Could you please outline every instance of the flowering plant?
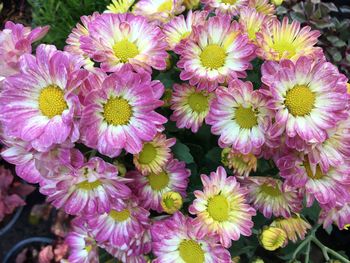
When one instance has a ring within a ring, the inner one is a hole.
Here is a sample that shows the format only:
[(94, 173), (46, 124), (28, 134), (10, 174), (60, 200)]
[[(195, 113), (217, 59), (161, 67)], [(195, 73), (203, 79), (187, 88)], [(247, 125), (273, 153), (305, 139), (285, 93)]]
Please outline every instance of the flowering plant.
[(72, 216), (72, 228), (65, 238), (69, 249), (68, 262), (98, 262), (108, 255), (126, 263), (141, 262), (184, 263), (237, 262), (237, 255), (244, 262), (259, 255), (259, 248), (279, 252), (274, 255), (276, 262), (310, 258), (311, 242), (319, 247), (326, 261), (333, 257), (348, 263), (347, 256), (323, 245), (315, 235), (321, 224), (329, 232), (332, 224), (343, 231), (350, 223), (350, 128), (348, 80), (334, 65), (327, 61), (322, 49), (317, 44), (320, 32), (286, 17), (279, 19), (275, 16), (275, 5), (267, 0), (176, 0), (113, 0), (104, 13), (96, 12), (82, 16), (67, 38), (63, 51), (53, 45), (41, 44), (32, 52), (31, 44), (47, 33), (48, 27), (28, 28), (8, 21), (0, 36), (0, 50), (4, 71), (0, 96), (1, 139), (5, 147), (1, 156), (16, 167), (17, 175), (30, 183), (36, 183), (52, 205)]

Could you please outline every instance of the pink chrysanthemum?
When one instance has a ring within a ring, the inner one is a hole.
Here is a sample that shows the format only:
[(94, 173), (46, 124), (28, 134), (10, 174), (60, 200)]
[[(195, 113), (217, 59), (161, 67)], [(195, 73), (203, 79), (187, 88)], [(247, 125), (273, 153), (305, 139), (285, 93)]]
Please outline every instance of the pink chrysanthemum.
[(71, 172), (63, 173), (56, 178), (42, 182), (40, 192), (48, 196), (47, 200), (53, 204), (57, 208), (63, 208), (66, 213), (74, 215), (82, 213), (89, 215), (99, 213), (109, 212), (113, 204), (121, 206), (125, 204), (124, 199), (129, 198), (131, 194), (130, 189), (125, 185), (129, 180), (119, 177), (117, 167), (104, 161), (98, 157), (94, 157), (80, 167), (74, 169), (70, 169)]
[(166, 68), (166, 59), (168, 55), (166, 51), (167, 45), (164, 35), (159, 27), (151, 23), (147, 22), (146, 18), (139, 16), (135, 16), (129, 13), (125, 14), (108, 14), (104, 13), (96, 18), (88, 24), (89, 35), (80, 37), (80, 47), (93, 61), (101, 63), (100, 68), (107, 72), (115, 72), (125, 65), (131, 65), (134, 69), (151, 71), (151, 68), (162, 70)]
[(165, 23), (177, 15), (182, 13), (186, 9), (183, 5), (183, 0), (139, 0), (135, 5), (133, 9), (133, 13), (137, 15), (145, 16), (152, 21), (157, 21), (161, 23)]
[[(266, 15), (270, 17), (271, 17), (274, 15), (275, 11), (275, 6), (272, 4), (270, 4), (269, 0), (247, 0), (249, 1), (248, 6), (253, 9), (255, 9), (258, 13)], [(240, 14), (241, 16), (242, 9), (240, 10)]]
[(169, 49), (176, 52), (180, 52), (178, 49), (179, 43), (185, 41), (189, 36), (192, 32), (193, 27), (197, 26), (205, 22), (208, 15), (208, 13), (204, 11), (196, 11), (192, 13), (192, 10), (190, 10), (187, 15), (186, 18), (182, 15), (173, 18), (171, 21), (164, 25), (163, 30), (166, 36), (166, 40), (168, 44)]
[(233, 81), (228, 88), (224, 87), (219, 87), (216, 91), (216, 98), (213, 99), (210, 109), (210, 111), (206, 119), (206, 123), (212, 125), (211, 130), (213, 134), (220, 135), (219, 144), (221, 148), (229, 147), (242, 153), (242, 154), (246, 154), (259, 151), (265, 141), (265, 133), (268, 129), (270, 125), (271, 112), (267, 107), (268, 103), (265, 97), (258, 91), (253, 91), (253, 85), (249, 82)]
[(66, 237), (65, 241), (68, 245), (70, 249), (70, 253), (68, 258), (69, 262), (74, 263), (99, 263), (98, 248), (95, 240), (87, 226), (85, 222), (82, 218), (77, 218), (72, 221), (72, 228)]
[(325, 228), (329, 227), (333, 223), (338, 226), (339, 229), (346, 229), (349, 227), (350, 221), (350, 202), (345, 202), (347, 203), (337, 203), (336, 205), (332, 206), (328, 206), (322, 207), (319, 218), (319, 223), (323, 223), (323, 227)]
[(323, 142), (327, 136), (327, 130), (336, 126), (338, 121), (347, 118), (348, 98), (346, 95), (346, 77), (340, 73), (335, 66), (328, 62), (320, 61), (316, 61), (306, 57), (301, 57), (294, 63), (289, 60), (282, 61), (279, 65), (275, 62), (269, 62), (264, 64), (262, 68), (263, 75), (262, 80), (268, 87), (268, 91), (263, 89), (270, 97), (269, 108), (275, 111), (275, 122), (271, 128), (270, 134), (273, 138), (279, 136), (285, 131), (288, 137), (295, 137), (297, 134), (302, 139), (309, 143)]
[(179, 128), (184, 128), (191, 129), (192, 132), (196, 133), (203, 123), (205, 119), (209, 112), (211, 101), (215, 97), (214, 93), (207, 92), (206, 90), (201, 90), (188, 84), (184, 83), (182, 84), (174, 84), (172, 96), (171, 101), (171, 109), (174, 111), (170, 117), (171, 121), (176, 121), (176, 126)]
[(190, 174), (189, 170), (185, 168), (185, 163), (181, 162), (176, 159), (171, 159), (164, 167), (161, 173), (155, 174), (156, 173), (151, 173), (147, 175), (143, 175), (137, 171), (132, 171), (127, 173), (126, 177), (133, 179), (129, 184), (135, 194), (139, 200), (139, 204), (146, 209), (152, 209), (160, 213), (163, 211), (161, 204), (163, 194), (170, 191), (174, 191), (180, 193), (183, 198), (186, 196), (186, 190), (188, 183)]
[(201, 26), (197, 26), (195, 32), (192, 32), (187, 41), (182, 42), (178, 45), (179, 49), (180, 60), (177, 65), (182, 69), (179, 77), (183, 80), (189, 80), (190, 85), (198, 85), (198, 89), (205, 89), (212, 91), (221, 83), (228, 83), (233, 79), (237, 79), (237, 77), (246, 77), (245, 71), (251, 66), (250, 61), (255, 57), (254, 50), (255, 48), (253, 44), (248, 44), (249, 40), (247, 35), (243, 34), (239, 24), (235, 21), (231, 22), (231, 17), (222, 15), (209, 18), (208, 21)]
[(249, 201), (255, 209), (260, 211), (265, 217), (270, 218), (272, 215), (276, 217), (281, 216), (286, 217), (290, 217), (293, 212), (299, 212), (302, 207), (302, 202), (303, 198), (299, 192), (295, 189), (288, 187), (282, 188), (282, 180), (275, 179), (268, 177), (263, 177), (255, 176), (246, 178), (242, 181), (242, 185), (248, 188), (249, 192)]
[(208, 262), (223, 263), (231, 263), (230, 253), (218, 243), (218, 239), (216, 235), (207, 235), (193, 226), (194, 222), (192, 218), (185, 216), (179, 212), (177, 212), (172, 217), (155, 222), (151, 228), (151, 232), (153, 244), (153, 252), (157, 258), (152, 262), (157, 263), (177, 263), (181, 262), (192, 263), (204, 263)]
[(23, 55), (20, 60), (22, 72), (18, 74), (8, 77), (4, 82), (3, 91), (0, 96), (0, 103), (2, 106), (0, 110), (0, 118), (5, 130), (9, 136), (14, 136), (31, 143), (34, 148), (40, 151), (45, 151), (55, 144), (60, 144), (66, 141), (76, 141), (79, 137), (78, 125), (76, 118), (79, 111), (79, 103), (78, 98), (73, 91), (84, 79), (87, 75), (86, 71), (79, 69), (83, 62), (69, 53), (56, 50), (55, 46), (45, 45), (41, 45), (37, 48), (36, 57), (29, 54)]
[(218, 13), (222, 13), (232, 15), (238, 15), (239, 13), (240, 8), (241, 8), (248, 5), (248, 0), (201, 0), (201, 2), (205, 5), (204, 7), (205, 9), (211, 11), (215, 11), (218, 15)]
[(140, 238), (145, 230), (149, 227), (149, 212), (143, 208), (138, 206), (137, 202), (131, 199), (126, 202), (126, 207), (124, 204), (123, 206), (112, 204), (111, 209), (108, 213), (93, 215), (88, 218), (88, 225), (93, 230), (92, 232), (97, 242), (102, 243), (107, 242), (114, 246), (125, 250), (129, 245), (133, 238)]
[(336, 167), (330, 167), (327, 173), (323, 173), (318, 165), (315, 165), (309, 162), (308, 156), (300, 153), (290, 152), (290, 153), (279, 158), (276, 163), (280, 171), (281, 176), (286, 179), (284, 183), (285, 187), (289, 186), (291, 187), (304, 189), (308, 206), (311, 206), (315, 198), (321, 205), (329, 204), (329, 205), (333, 204), (337, 201), (345, 200), (349, 198), (349, 193), (348, 188), (350, 184), (350, 170), (348, 164), (346, 163)]
[(163, 93), (164, 89), (163, 85), (158, 81), (152, 81), (150, 75), (145, 72), (135, 73), (125, 68), (107, 77), (103, 82), (101, 87), (89, 93), (84, 101), (86, 105), (83, 110), (80, 124), (80, 129), (82, 136), (82, 141), (88, 146), (96, 149), (103, 154), (112, 157), (118, 156), (123, 148), (129, 153), (136, 154), (142, 150), (143, 142), (151, 141), (156, 135), (158, 131), (162, 130), (161, 125), (165, 123), (167, 119), (161, 115), (155, 112), (156, 108), (162, 105), (163, 102), (159, 99)]
[(323, 58), (323, 52), (321, 47), (315, 47), (321, 32), (315, 30), (311, 31), (311, 27), (308, 26), (301, 28), (300, 23), (294, 19), (290, 25), (288, 19), (286, 16), (281, 23), (276, 17), (262, 28), (260, 32), (256, 33), (256, 37), (258, 48), (255, 53), (264, 60), (279, 61), (283, 59), (288, 59), (295, 61), (302, 56), (308, 56), (314, 58)]
[(219, 235), (221, 244), (225, 247), (231, 247), (231, 240), (238, 240), (240, 235), (251, 236), (253, 224), (252, 218), (256, 213), (254, 209), (248, 204), (247, 199), (248, 190), (246, 188), (242, 188), (234, 176), (229, 176), (228, 178), (224, 167), (218, 167), (216, 172), (212, 172), (209, 177), (203, 174), (200, 176), (204, 187), (203, 191), (195, 190), (194, 194), (196, 198), (193, 203), (189, 208), (190, 213), (197, 216), (192, 223), (199, 227), (201, 231)]
[(1, 67), (0, 76), (0, 84), (2, 79), (11, 75), (17, 74), (20, 70), (19, 59), (21, 55), (26, 54), (30, 54), (32, 51), (32, 43), (40, 39), (45, 36), (49, 29), (49, 26), (42, 27), (38, 27), (32, 30), (31, 28), (25, 27), (21, 24), (15, 24), (9, 20), (5, 25), (4, 29), (0, 33), (0, 69)]

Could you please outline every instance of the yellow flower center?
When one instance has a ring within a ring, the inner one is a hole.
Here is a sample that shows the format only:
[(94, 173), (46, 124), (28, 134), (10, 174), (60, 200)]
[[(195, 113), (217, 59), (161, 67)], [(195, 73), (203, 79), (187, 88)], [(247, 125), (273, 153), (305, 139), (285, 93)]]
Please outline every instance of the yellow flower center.
[(180, 256), (185, 263), (203, 263), (205, 258), (204, 256), (204, 252), (200, 245), (196, 241), (192, 240), (184, 240), (180, 243), (179, 248), (179, 252)]
[(314, 107), (315, 99), (315, 95), (307, 86), (303, 85), (297, 85), (291, 89), (287, 91), (286, 95), (285, 104), (290, 113), (294, 116), (302, 116), (306, 115), (310, 113)]
[(256, 38), (256, 34), (260, 29), (260, 28), (253, 24), (253, 25), (248, 26), (247, 30), (248, 34), (250, 40), (255, 40)]
[(100, 181), (99, 180), (93, 181), (95, 182), (90, 182), (86, 180), (86, 181), (81, 182), (77, 184), (77, 188), (83, 190), (90, 191), (95, 189), (101, 185), (102, 185)]
[(261, 188), (261, 191), (268, 195), (272, 196), (274, 197), (279, 196), (281, 195), (281, 191), (277, 188), (279, 187), (274, 187), (267, 184), (262, 184), (260, 190)]
[(222, 222), (227, 220), (229, 216), (229, 208), (230, 210), (229, 204), (227, 200), (227, 198), (222, 195), (217, 195), (209, 199), (208, 204), (207, 210), (209, 214), (213, 219), (217, 221)]
[(236, 0), (222, 0), (222, 3), (226, 4), (233, 5), (238, 1)]
[(109, 212), (109, 216), (112, 217), (115, 221), (120, 222), (126, 221), (130, 216), (130, 211), (127, 209), (125, 209), (121, 211), (112, 210)]
[(210, 44), (204, 48), (200, 56), (200, 57), (202, 64), (205, 68), (212, 69), (217, 69), (222, 67), (225, 63), (226, 56), (226, 52), (224, 48), (216, 44)]
[(41, 90), (38, 101), (39, 103), (39, 109), (41, 110), (42, 114), (48, 117), (49, 118), (51, 118), (57, 115), (61, 115), (64, 110), (68, 107), (66, 102), (64, 98), (64, 93), (62, 89), (55, 85), (49, 85)]
[(174, 207), (174, 201), (171, 197), (167, 197), (164, 199), (164, 203), (167, 208), (169, 208), (169, 209)]
[(118, 98), (109, 98), (105, 105), (103, 106), (104, 110), (103, 114), (105, 119), (108, 124), (117, 125), (124, 125), (128, 123), (132, 115), (132, 109), (128, 101), (122, 98), (116, 97)]
[(279, 53), (280, 58), (282, 58), (285, 52), (288, 52), (288, 54), (285, 58), (291, 59), (296, 53), (296, 48), (293, 42), (287, 40), (283, 38), (280, 39), (282, 40), (275, 40), (274, 45), (273, 43), (272, 47), (275, 51)]
[(92, 249), (92, 245), (89, 245), (85, 247), (85, 249), (87, 252), (88, 254)]
[(192, 32), (188, 31), (184, 33), (183, 33), (180, 38), (181, 40), (187, 38), (191, 33)]
[(205, 93), (201, 92), (195, 92), (191, 94), (190, 94), (188, 98), (188, 104), (192, 110), (198, 113), (201, 113), (207, 111), (209, 106), (208, 98), (209, 97), (203, 94)]
[(142, 150), (139, 154), (139, 159), (138, 157), (139, 163), (144, 164), (148, 164), (152, 162), (156, 157), (157, 156), (157, 152), (156, 147), (153, 146), (152, 143), (145, 143)]
[(131, 58), (133, 58), (139, 54), (139, 51), (137, 45), (131, 42), (127, 39), (125, 39), (115, 43), (113, 46), (113, 50), (115, 55), (122, 63), (126, 63)]
[(159, 191), (163, 189), (167, 186), (169, 182), (169, 178), (168, 174), (163, 171), (164, 172), (158, 173), (160, 174), (150, 173), (147, 177), (147, 178), (152, 189), (156, 191)]
[(244, 106), (240, 106), (236, 109), (235, 113), (235, 117), (236, 121), (241, 128), (244, 128), (249, 129), (257, 125), (258, 124), (257, 119), (256, 113), (251, 107), (247, 108), (242, 107)]
[(304, 167), (308, 177), (312, 179), (320, 179), (324, 177), (324, 175), (321, 170), (318, 164), (316, 167), (316, 170), (315, 175), (312, 171), (310, 165), (308, 161), (305, 161), (303, 164)]
[(168, 0), (166, 1), (159, 6), (157, 10), (159, 12), (169, 12), (171, 11), (173, 6), (172, 4), (172, 0)]

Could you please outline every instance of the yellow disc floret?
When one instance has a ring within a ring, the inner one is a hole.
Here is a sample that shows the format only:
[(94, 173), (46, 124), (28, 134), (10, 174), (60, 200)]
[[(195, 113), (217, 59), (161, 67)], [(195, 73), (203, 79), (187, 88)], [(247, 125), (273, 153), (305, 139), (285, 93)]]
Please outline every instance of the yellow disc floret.
[(159, 191), (163, 189), (168, 185), (169, 181), (169, 177), (167, 173), (163, 171), (164, 172), (158, 173), (160, 174), (150, 173), (147, 177), (147, 178), (151, 187), (154, 191)]
[(303, 85), (296, 85), (291, 89), (287, 91), (285, 100), (285, 104), (290, 113), (294, 116), (304, 116), (311, 113), (312, 109), (314, 108), (315, 100), (315, 95), (307, 86)]
[(130, 211), (127, 209), (125, 209), (121, 211), (112, 210), (110, 211), (109, 216), (113, 218), (115, 221), (120, 222), (126, 221), (126, 220), (130, 218)]
[(256, 113), (251, 107), (247, 108), (243, 107), (244, 106), (240, 106), (236, 109), (235, 113), (235, 117), (236, 121), (241, 128), (249, 129), (257, 125), (258, 124), (257, 119)]
[(226, 58), (226, 52), (224, 48), (216, 44), (210, 44), (204, 48), (200, 56), (200, 59), (204, 67), (210, 69), (218, 69), (224, 66)]
[(171, 11), (173, 7), (172, 0), (167, 0), (159, 6), (157, 10), (159, 12), (169, 12)]
[(222, 3), (226, 4), (233, 5), (238, 1), (236, 0), (222, 0)]
[(182, 260), (186, 263), (204, 263), (204, 259), (205, 259), (203, 250), (198, 242), (197, 242), (193, 240), (184, 240), (180, 243), (179, 248), (179, 254)]
[(280, 194), (282, 194), (280, 190), (276, 185), (275, 187), (267, 184), (262, 184), (260, 189), (261, 189), (262, 192), (273, 197), (280, 196), (282, 195)]
[(229, 211), (230, 207), (228, 201), (226, 197), (222, 195), (217, 195), (209, 199), (208, 204), (207, 210), (209, 214), (213, 219), (217, 221), (222, 222), (227, 220), (229, 216)]
[(55, 85), (49, 85), (41, 90), (38, 101), (39, 103), (39, 109), (41, 110), (42, 114), (48, 117), (49, 118), (51, 118), (57, 115), (61, 115), (64, 110), (68, 108), (67, 104), (64, 98), (64, 93), (62, 89)]
[(152, 162), (156, 157), (157, 156), (157, 152), (156, 147), (153, 146), (152, 143), (145, 143), (143, 146), (142, 150), (139, 154), (138, 161), (142, 164), (148, 164)]
[(77, 188), (80, 189), (88, 191), (94, 190), (95, 189), (101, 185), (101, 182), (99, 180), (93, 181), (95, 182), (90, 182), (86, 180), (86, 181), (81, 182), (76, 185)]
[(127, 61), (131, 58), (132, 58), (136, 57), (139, 53), (139, 51), (137, 46), (135, 43), (131, 42), (127, 39), (125, 39), (115, 43), (113, 46), (113, 50), (116, 57), (123, 63), (129, 62)]
[(105, 119), (108, 124), (115, 125), (126, 125), (129, 121), (132, 115), (132, 109), (128, 101), (122, 98), (116, 97), (118, 98), (109, 98), (104, 106), (104, 110), (103, 114)]
[(209, 104), (208, 96), (203, 93), (205, 92), (193, 92), (195, 93), (190, 94), (188, 98), (188, 104), (192, 110), (198, 113), (200, 113), (204, 112), (208, 110)]

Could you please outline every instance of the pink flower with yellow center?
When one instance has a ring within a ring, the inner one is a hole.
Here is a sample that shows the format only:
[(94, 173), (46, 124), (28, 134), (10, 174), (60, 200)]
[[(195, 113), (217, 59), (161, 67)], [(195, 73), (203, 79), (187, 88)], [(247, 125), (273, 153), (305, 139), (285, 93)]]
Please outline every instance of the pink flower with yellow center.
[(140, 15), (146, 17), (152, 21), (156, 21), (160, 23), (165, 23), (169, 21), (174, 17), (182, 13), (186, 9), (183, 5), (183, 0), (139, 0), (135, 5), (132, 12), (137, 15)]
[(159, 27), (152, 23), (147, 22), (146, 18), (141, 16), (135, 16), (129, 13), (123, 14), (108, 14), (104, 13), (94, 19), (92, 22), (88, 23), (88, 27), (89, 35), (82, 35), (79, 39), (80, 43), (80, 47), (93, 61), (101, 63), (100, 66), (103, 71), (108, 72), (115, 72), (126, 65), (131, 66), (136, 70), (145, 70), (150, 71), (154, 68), (160, 70), (166, 69), (166, 59), (168, 55), (166, 51), (167, 45), (164, 35)]
[(211, 130), (213, 134), (220, 135), (219, 142), (219, 146), (223, 148), (229, 147), (244, 154), (255, 153), (259, 153), (260, 149), (265, 141), (265, 134), (270, 125), (271, 111), (267, 108), (268, 102), (264, 96), (258, 91), (253, 91), (253, 85), (249, 82), (235, 81), (230, 83), (230, 87), (219, 87), (216, 91), (216, 96), (213, 100), (210, 107), (210, 111), (206, 119), (207, 124), (212, 125)]
[(204, 263), (208, 262), (223, 263), (231, 263), (231, 259), (229, 251), (225, 249), (219, 242), (217, 235), (204, 235), (198, 228), (194, 227), (194, 219), (177, 212), (172, 217), (157, 221), (152, 226), (151, 231), (153, 246), (153, 252), (157, 259), (153, 260), (154, 263)]
[[(271, 5), (268, 0), (249, 0), (248, 6), (253, 9), (255, 9), (258, 13), (266, 15), (271, 17), (272, 16), (275, 14), (275, 7), (272, 3)], [(241, 16), (241, 11), (243, 10), (240, 10), (240, 14)]]
[(255, 176), (243, 179), (241, 184), (248, 188), (249, 192), (249, 202), (254, 208), (262, 213), (265, 217), (270, 218), (272, 215), (276, 217), (281, 216), (286, 217), (290, 217), (293, 212), (299, 212), (302, 207), (302, 202), (303, 198), (301, 194), (295, 189), (288, 187), (282, 188), (283, 185), (281, 180), (270, 178), (272, 177), (265, 177)]
[(87, 75), (86, 71), (80, 69), (83, 61), (67, 52), (58, 51), (54, 46), (48, 45), (40, 45), (36, 51), (36, 57), (29, 54), (22, 55), (20, 59), (21, 65), (21, 72), (15, 75), (8, 77), (4, 82), (3, 90), (0, 96), (0, 102), (2, 106), (0, 110), (0, 119), (4, 128), (9, 136), (16, 137), (31, 144), (37, 150), (42, 151), (46, 151), (55, 144), (61, 144), (67, 141), (75, 141), (79, 139), (78, 123), (76, 118), (79, 113), (80, 107), (78, 98), (73, 91), (80, 85)]
[(241, 235), (250, 236), (252, 232), (253, 223), (252, 218), (256, 213), (254, 209), (248, 204), (247, 197), (248, 191), (246, 188), (242, 188), (233, 175), (228, 177), (224, 168), (220, 166), (218, 167), (216, 172), (212, 172), (209, 177), (205, 175), (201, 175), (201, 179), (204, 187), (202, 191), (194, 191), (195, 199), (189, 208), (189, 212), (197, 217), (193, 220), (193, 225), (194, 225), (204, 232), (211, 234), (219, 234), (221, 244), (225, 247), (231, 247), (231, 240), (238, 240)]
[(306, 56), (314, 58), (321, 58), (324, 56), (321, 47), (315, 47), (321, 32), (315, 30), (311, 30), (311, 27), (307, 26), (301, 28), (300, 23), (294, 19), (290, 25), (288, 19), (286, 16), (281, 23), (277, 18), (272, 20), (258, 32), (256, 34), (257, 48), (256, 52), (257, 56), (265, 60), (278, 61), (284, 59), (288, 59), (295, 61), (302, 56)]
[(182, 70), (179, 77), (183, 80), (188, 80), (191, 85), (197, 85), (200, 90), (205, 89), (209, 91), (215, 90), (219, 84), (228, 83), (233, 79), (246, 76), (245, 71), (251, 66), (250, 62), (255, 56), (254, 52), (255, 48), (253, 44), (249, 44), (249, 39), (242, 31), (240, 25), (235, 21), (231, 22), (231, 17), (222, 15), (209, 18), (203, 25), (197, 26), (195, 32), (192, 32), (187, 41), (181, 42), (178, 46), (180, 58), (177, 64)]
[(254, 154), (250, 153), (246, 154), (240, 154), (242, 153), (236, 151), (231, 148), (224, 148), (221, 154), (221, 160), (224, 165), (233, 170), (233, 173), (235, 173), (240, 176), (245, 176), (245, 177), (249, 176), (250, 172), (254, 171), (255, 172), (257, 168), (257, 158)]
[(170, 147), (172, 147), (176, 142), (175, 138), (166, 139), (166, 136), (160, 133), (155, 136), (153, 140), (149, 142), (145, 142), (140, 153), (134, 155), (133, 161), (137, 169), (143, 174), (154, 173), (158, 173), (162, 172), (163, 168), (167, 162), (172, 156)]
[(125, 68), (115, 73), (110, 75), (103, 81), (102, 86), (94, 90), (87, 95), (84, 102), (85, 106), (83, 110), (80, 124), (81, 138), (84, 144), (92, 148), (96, 149), (101, 153), (110, 157), (118, 156), (123, 148), (129, 153), (136, 154), (142, 150), (143, 143), (153, 140), (158, 131), (162, 130), (162, 125), (168, 120), (154, 110), (163, 104), (160, 98), (164, 91), (163, 85), (158, 81), (152, 81), (150, 75), (146, 72), (142, 72), (136, 73)]
[(273, 62), (267, 62), (262, 67), (262, 81), (269, 87), (263, 91), (270, 96), (269, 104), (269, 108), (275, 112), (275, 121), (270, 130), (271, 137), (275, 138), (285, 133), (289, 137), (294, 137), (298, 136), (307, 143), (322, 143), (327, 137), (327, 131), (336, 126), (338, 121), (346, 119), (347, 115), (348, 99), (346, 95), (346, 77), (339, 73), (338, 69), (330, 63), (322, 61), (316, 61), (306, 57), (301, 57), (295, 61), (285, 60), (279, 63)]
[(174, 111), (170, 117), (171, 121), (176, 121), (176, 126), (179, 128), (184, 128), (191, 129), (192, 132), (196, 133), (203, 123), (205, 119), (209, 112), (211, 102), (215, 95), (205, 90), (201, 90), (193, 86), (184, 83), (182, 84), (174, 84), (173, 89), (171, 100), (171, 109)]
[(214, 11), (217, 13), (215, 14), (222, 13), (232, 15), (238, 15), (239, 13), (240, 8), (241, 8), (248, 5), (248, 0), (201, 0), (201, 3), (205, 5), (204, 6), (205, 10)]
[(344, 203), (336, 203), (336, 205), (332, 206), (327, 205), (322, 207), (319, 218), (319, 222), (317, 223), (323, 223), (323, 227), (326, 228), (333, 224), (337, 225), (338, 228), (342, 230), (343, 229), (348, 229), (350, 222), (350, 202), (348, 201)]
[(162, 195), (170, 191), (177, 192), (184, 198), (186, 197), (186, 191), (189, 180), (190, 172), (185, 166), (185, 162), (181, 162), (176, 159), (171, 159), (163, 168), (160, 173), (151, 173), (144, 175), (137, 171), (132, 171), (127, 173), (126, 178), (134, 179), (128, 184), (138, 198), (139, 204), (147, 210), (151, 209), (156, 211), (160, 213), (164, 211), (161, 205), (162, 199)]

